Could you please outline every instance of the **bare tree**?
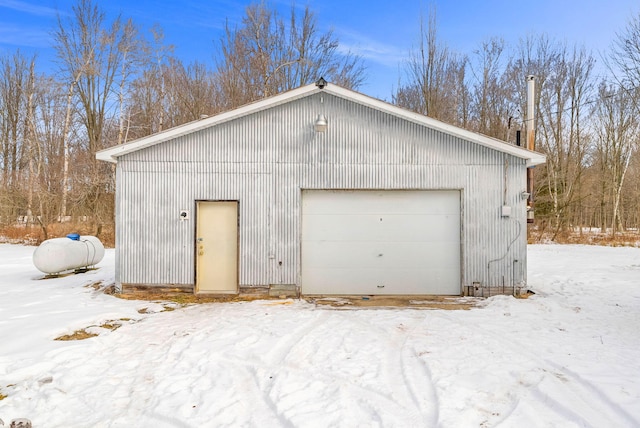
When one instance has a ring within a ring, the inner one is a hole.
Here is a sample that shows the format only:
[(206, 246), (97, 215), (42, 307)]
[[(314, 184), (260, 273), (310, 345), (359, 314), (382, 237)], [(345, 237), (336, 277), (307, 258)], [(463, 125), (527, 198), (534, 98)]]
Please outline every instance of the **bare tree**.
[(33, 223), (38, 223), (45, 240), (48, 236), (47, 226), (58, 216), (62, 188), (63, 132), (65, 113), (65, 89), (51, 78), (35, 74), (35, 57), (26, 58), (18, 52), (14, 55), (0, 58), (0, 62), (3, 66), (0, 75), (0, 117), (3, 147), (9, 155), (5, 160), (9, 163), (4, 171), (11, 182), (7, 183), (3, 178), (0, 193), (3, 220), (5, 224), (29, 226)]
[[(624, 91), (615, 86), (608, 85), (602, 82), (599, 89), (599, 98), (594, 110), (596, 135), (596, 147), (599, 161), (601, 165), (602, 201), (601, 205), (604, 209), (606, 197), (609, 192), (612, 200), (611, 225), (612, 235), (623, 228), (620, 212), (622, 191), (633, 154), (637, 151), (640, 137), (640, 125), (634, 110), (633, 99)], [(603, 224), (606, 217), (603, 212)]]
[[(156, 25), (151, 28), (152, 38), (151, 43), (145, 45), (146, 55), (141, 72), (131, 83), (131, 87), (128, 96), (128, 104), (125, 115), (125, 119), (127, 123), (126, 129), (125, 140), (132, 138), (138, 138), (162, 131), (166, 125), (170, 95), (167, 97), (167, 82), (173, 66), (178, 60), (172, 57), (174, 46), (164, 44), (164, 33), (161, 27)], [(174, 123), (171, 119), (167, 119), (169, 126)]]
[(216, 90), (214, 73), (204, 64), (199, 62), (192, 63), (185, 67), (179, 60), (171, 59), (165, 73), (166, 91), (168, 114), (168, 119), (171, 127), (179, 124), (199, 119), (202, 115), (209, 115), (219, 112), (219, 96)]
[(613, 45), (609, 58), (605, 58), (607, 65), (619, 84), (628, 90), (634, 92), (634, 100), (640, 88), (640, 13), (631, 18), (625, 30), (617, 34), (617, 37)]
[(536, 169), (536, 210), (538, 217), (551, 220), (554, 238), (571, 223), (571, 216), (577, 212), (582, 196), (582, 177), (585, 170), (586, 159), (591, 141), (586, 122), (589, 116), (585, 107), (590, 101), (593, 91), (592, 72), (595, 60), (585, 49), (577, 46), (571, 47), (549, 40), (546, 36), (530, 36), (521, 41), (514, 56), (509, 63), (505, 81), (510, 90), (512, 103), (519, 106), (518, 111), (524, 112), (526, 99), (524, 79), (528, 74), (536, 76), (535, 108), (536, 112), (536, 148), (547, 155), (546, 165)]
[(28, 195), (27, 200), (26, 223), (32, 222), (33, 216), (33, 202), (35, 182), (35, 156), (37, 143), (36, 138), (36, 127), (34, 109), (36, 86), (35, 63), (35, 58), (30, 62), (29, 73), (26, 87), (26, 91), (27, 102), (25, 114), (24, 129), (23, 133), (26, 146), (26, 154), (28, 165), (28, 179), (27, 183), (28, 187), (27, 193)]
[(155, 86), (157, 89), (158, 99), (160, 107), (158, 117), (158, 131), (162, 131), (164, 122), (164, 117), (165, 111), (162, 105), (164, 99), (165, 89), (165, 81), (163, 69), (166, 69), (165, 64), (174, 48), (173, 45), (164, 45), (164, 33), (161, 27), (155, 25), (151, 30), (153, 37), (153, 66), (151, 69), (157, 77)]
[[(608, 66), (616, 82), (617, 88), (608, 88), (613, 92), (611, 101), (615, 102), (614, 106), (609, 106), (614, 112), (618, 114), (617, 135), (622, 152), (618, 156), (614, 156), (614, 160), (626, 159), (623, 169), (616, 165), (616, 171), (622, 171), (622, 180), (614, 180), (619, 188), (616, 192), (614, 206), (614, 216), (612, 220), (613, 232), (622, 226), (618, 208), (622, 203), (623, 197), (622, 193), (624, 180), (627, 172), (637, 176), (640, 174), (640, 163), (638, 157), (638, 135), (634, 137), (631, 131), (626, 135), (623, 117), (628, 114), (627, 109), (632, 108), (631, 118), (633, 122), (633, 127), (637, 126), (635, 122), (640, 114), (640, 13), (630, 18), (628, 25), (624, 30), (618, 33), (609, 56), (605, 58), (605, 62)], [(636, 216), (639, 211), (637, 202), (640, 198), (640, 192), (637, 187), (628, 198), (636, 210)]]
[(224, 103), (220, 101), (214, 72), (203, 63), (195, 62), (186, 66), (178, 59), (171, 57), (158, 70), (154, 68), (148, 69), (137, 79), (133, 82), (128, 113), (131, 122), (132, 136), (136, 138), (160, 131), (165, 127), (175, 126), (198, 119), (204, 115), (219, 113)]
[(131, 78), (142, 64), (143, 60), (143, 54), (146, 52), (144, 40), (138, 35), (138, 29), (130, 18), (122, 27), (122, 33), (118, 43), (117, 48), (121, 56), (118, 95), (118, 104), (119, 118), (117, 144), (121, 144), (126, 141), (125, 128), (126, 116), (126, 110), (125, 101), (128, 94)]
[[(91, 213), (103, 218), (109, 214), (102, 214), (101, 203), (104, 199), (103, 190), (107, 182), (111, 181), (112, 171), (108, 168), (95, 162), (95, 152), (109, 145), (106, 136), (107, 127), (119, 104), (113, 102), (114, 96), (121, 99), (116, 92), (123, 94), (138, 44), (136, 40), (138, 34), (131, 21), (124, 23), (119, 15), (109, 24), (103, 11), (91, 0), (79, 0), (72, 8), (72, 16), (65, 20), (59, 17), (57, 27), (53, 33), (54, 46), (59, 61), (61, 74), (69, 86), (69, 98), (77, 99), (78, 103), (77, 109), (86, 143), (75, 152), (79, 154), (74, 167), (82, 169), (82, 179), (75, 182), (79, 187), (79, 201), (84, 202), (75, 206), (83, 206)], [(62, 205), (62, 216), (66, 215), (66, 199)], [(65, 195), (71, 183), (67, 182), (62, 194)], [(67, 151), (66, 162), (68, 162), (70, 151)], [(120, 112), (125, 111), (120, 104)]]
[(31, 178), (26, 167), (30, 161), (31, 137), (29, 123), (29, 116), (34, 88), (33, 80), (35, 63), (35, 57), (27, 58), (18, 51), (13, 54), (0, 57), (0, 142), (1, 148), (0, 155), (3, 173), (0, 179), (0, 196), (2, 209), (0, 213), (0, 220), (5, 223), (11, 223), (15, 221), (18, 215), (26, 215), (25, 195), (29, 193), (29, 185)]
[(279, 16), (275, 10), (260, 2), (247, 7), (241, 26), (232, 28), (227, 24), (224, 37), (220, 40), (220, 59), (217, 64), (218, 84), (225, 110), (312, 82), (323, 76), (329, 80), (346, 87), (357, 89), (364, 81), (364, 70), (360, 58), (350, 53), (339, 52), (339, 42), (332, 32), (320, 33), (317, 28), (317, 20), (315, 14), (307, 6), (300, 17), (296, 8), (292, 6), (290, 18), (288, 22)]
[(32, 155), (34, 170), (33, 195), (33, 201), (32, 205), (36, 220), (42, 229), (44, 239), (48, 239), (48, 225), (57, 220), (60, 214), (61, 196), (65, 190), (64, 171), (65, 152), (69, 141), (65, 131), (68, 106), (67, 94), (68, 88), (50, 76), (36, 76), (35, 92), (32, 115), (34, 140), (32, 147)]
[(505, 42), (500, 38), (492, 38), (484, 42), (474, 53), (475, 61), (471, 61), (470, 66), (475, 81), (471, 90), (473, 99), (471, 107), (474, 113), (473, 127), (478, 132), (504, 140), (510, 140), (510, 119), (514, 115), (516, 107), (509, 101), (506, 82), (504, 58)]
[(400, 85), (393, 98), (394, 103), (422, 114), (454, 124), (466, 126), (469, 118), (469, 92), (464, 82), (467, 62), (466, 57), (457, 55), (451, 52), (447, 46), (439, 41), (437, 31), (436, 11), (434, 7), (430, 11), (427, 24), (421, 19), (420, 28), (420, 42), (417, 50), (413, 52), (407, 64), (406, 71), (408, 81), (404, 84)]
[(3, 182), (4, 186), (11, 187), (17, 183), (17, 177), (20, 167), (20, 156), (23, 148), (22, 143), (22, 120), (25, 110), (25, 88), (27, 84), (29, 67), (28, 61), (19, 51), (12, 55), (0, 58), (0, 102), (2, 106), (0, 113), (2, 127), (1, 130)]
[(582, 49), (574, 48), (570, 51), (561, 46), (558, 51), (558, 55), (547, 81), (547, 85), (541, 90), (541, 118), (539, 122), (538, 142), (547, 155), (546, 172), (546, 185), (552, 204), (552, 212), (554, 219), (554, 237), (565, 228), (569, 211), (575, 201), (582, 173), (584, 172), (584, 162), (589, 139), (582, 124), (587, 113), (583, 106), (588, 100), (591, 94), (592, 86), (591, 74), (594, 62), (593, 58)]

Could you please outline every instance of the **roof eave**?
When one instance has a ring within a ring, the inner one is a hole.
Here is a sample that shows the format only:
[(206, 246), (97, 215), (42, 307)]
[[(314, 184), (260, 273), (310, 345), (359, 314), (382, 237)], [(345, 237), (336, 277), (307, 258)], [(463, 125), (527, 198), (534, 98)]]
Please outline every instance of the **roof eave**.
[(531, 152), (534, 154), (531, 158), (527, 159), (527, 167), (534, 167), (538, 165), (541, 165), (546, 163), (546, 155), (536, 152)]
[(540, 153), (528, 150), (524, 148), (512, 145), (504, 141), (487, 136), (452, 125), (440, 121), (418, 113), (416, 113), (372, 97), (334, 85), (327, 85), (326, 91), (342, 98), (350, 99), (373, 108), (445, 133), (456, 136), (463, 139), (477, 143), (483, 146), (521, 158), (526, 160), (527, 166), (534, 166), (546, 163), (546, 156)]
[(501, 152), (507, 153), (526, 160), (527, 166), (534, 166), (546, 163), (546, 156), (508, 143), (445, 123), (354, 91), (330, 84), (321, 89), (314, 84), (310, 84), (305, 86), (222, 113), (208, 118), (198, 120), (149, 136), (124, 144), (105, 149), (96, 153), (96, 159), (117, 164), (117, 158), (126, 154), (209, 127), (301, 98), (311, 93), (323, 91), (342, 98), (351, 100), (370, 107), (436, 130), (464, 139)]
[(117, 163), (117, 158), (132, 152), (169, 140), (213, 126), (243, 116), (261, 111), (303, 97), (312, 92), (316, 91), (320, 91), (315, 84), (311, 84), (299, 88), (288, 91), (278, 95), (242, 106), (233, 110), (221, 113), (211, 117), (194, 121), (145, 137), (127, 143), (101, 150), (96, 153), (96, 159), (113, 163)]

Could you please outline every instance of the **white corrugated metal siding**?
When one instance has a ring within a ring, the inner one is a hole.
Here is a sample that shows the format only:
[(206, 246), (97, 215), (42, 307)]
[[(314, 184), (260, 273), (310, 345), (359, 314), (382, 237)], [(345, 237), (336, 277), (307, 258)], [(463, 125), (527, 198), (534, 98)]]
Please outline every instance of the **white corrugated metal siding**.
[[(187, 209), (194, 213), (196, 200), (238, 200), (240, 213), (239, 286), (256, 286), (274, 284), (300, 284), (301, 189), (380, 189), (459, 190), (461, 195), (462, 286), (478, 282), (484, 286), (520, 285), (526, 278), (526, 233), (525, 202), (519, 195), (525, 188), (525, 161), (326, 93), (319, 93), (119, 157), (117, 167), (117, 281), (125, 284), (194, 285), (194, 220), (180, 221), (179, 210)], [(324, 114), (328, 121), (327, 133), (314, 133), (313, 124), (318, 114)], [(506, 204), (513, 208), (511, 217), (500, 216), (506, 173)]]

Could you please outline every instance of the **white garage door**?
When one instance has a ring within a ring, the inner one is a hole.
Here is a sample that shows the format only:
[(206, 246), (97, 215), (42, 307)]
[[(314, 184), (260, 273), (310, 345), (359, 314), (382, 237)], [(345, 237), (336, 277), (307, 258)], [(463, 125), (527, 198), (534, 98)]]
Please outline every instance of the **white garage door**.
[(302, 294), (346, 294), (367, 295), (420, 294), (459, 295), (461, 290), (460, 273), (460, 191), (334, 191), (308, 190), (302, 193)]

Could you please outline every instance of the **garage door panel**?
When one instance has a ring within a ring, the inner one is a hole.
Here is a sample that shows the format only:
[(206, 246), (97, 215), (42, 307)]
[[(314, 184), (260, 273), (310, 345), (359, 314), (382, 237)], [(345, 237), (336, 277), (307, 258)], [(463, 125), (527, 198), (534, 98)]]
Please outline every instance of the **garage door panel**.
[(460, 191), (304, 191), (302, 197), (302, 293), (310, 294), (460, 294)]
[(350, 267), (363, 269), (372, 268), (404, 268), (408, 269), (423, 267), (434, 269), (441, 268), (457, 268), (457, 254), (459, 247), (456, 243), (444, 242), (432, 242), (428, 243), (420, 242), (386, 242), (375, 245), (365, 242), (322, 241), (324, 242), (305, 242), (305, 265), (310, 267), (317, 268), (324, 266), (328, 268), (343, 268)]
[(387, 215), (383, 214), (377, 215), (317, 215), (306, 215), (302, 232), (303, 240), (308, 241), (324, 240), (333, 241), (388, 241), (392, 240), (399, 241), (438, 241), (453, 240), (458, 242), (459, 220), (459, 214), (442, 216), (432, 215)]
[(303, 226), (303, 239), (307, 241), (325, 240), (332, 241), (360, 241), (377, 240), (380, 228), (378, 224), (379, 221), (378, 216), (364, 215), (342, 215), (310, 215), (305, 218), (305, 222)]
[(459, 214), (460, 204), (458, 191), (438, 191), (430, 192), (428, 199), (424, 197), (425, 191), (414, 191), (410, 190), (400, 191), (306, 191), (306, 195), (313, 194), (311, 198), (303, 199), (303, 211), (307, 214), (352, 214), (356, 212), (364, 215), (369, 214), (375, 215), (380, 214), (405, 214), (409, 213), (422, 214), (434, 214), (438, 215), (449, 214)]
[[(302, 274), (308, 277), (317, 278), (323, 277), (323, 281), (318, 284), (318, 289), (334, 289), (338, 291), (329, 294), (339, 294), (346, 295), (352, 294), (375, 295), (432, 294), (451, 294), (449, 283), (458, 280), (457, 276), (452, 274), (450, 270), (444, 269), (414, 269), (410, 270), (402, 269), (371, 269), (364, 272), (360, 270), (347, 268), (316, 269), (308, 268)], [(306, 294), (328, 294), (323, 292), (307, 291)], [(428, 284), (419, 278), (430, 277)]]
[(439, 216), (430, 214), (426, 215), (396, 216), (384, 217), (380, 224), (380, 240), (385, 241), (403, 241), (412, 242), (452, 241), (459, 242), (459, 213), (455, 215)]

